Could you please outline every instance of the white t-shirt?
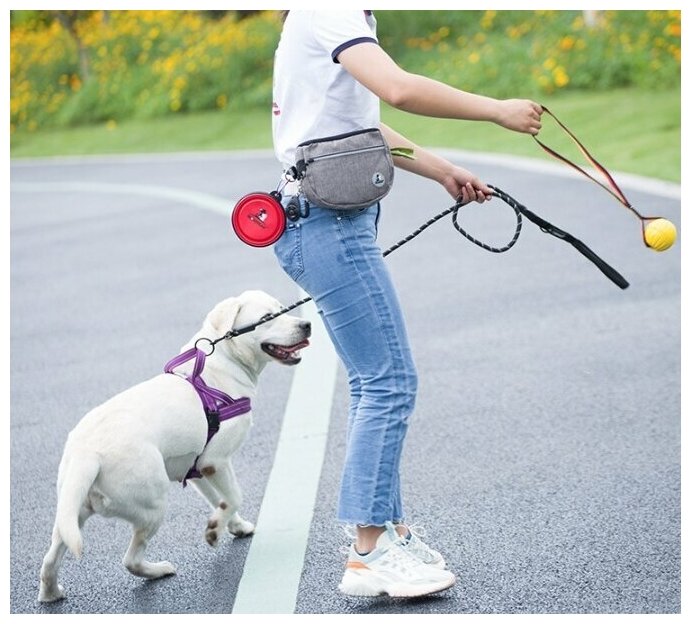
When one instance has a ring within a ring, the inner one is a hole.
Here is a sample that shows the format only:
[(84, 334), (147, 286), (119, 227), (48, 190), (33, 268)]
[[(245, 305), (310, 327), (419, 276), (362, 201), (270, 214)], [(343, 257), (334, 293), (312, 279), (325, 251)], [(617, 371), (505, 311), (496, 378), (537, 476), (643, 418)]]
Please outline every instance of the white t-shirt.
[(379, 127), (380, 119), (379, 98), (353, 78), (337, 61), (338, 54), (350, 46), (366, 42), (377, 44), (375, 18), (370, 11), (291, 11), (286, 19), (274, 59), (272, 124), (274, 148), (278, 161), (286, 168), (293, 165), (297, 145), (308, 140), (337, 135), (366, 128)]

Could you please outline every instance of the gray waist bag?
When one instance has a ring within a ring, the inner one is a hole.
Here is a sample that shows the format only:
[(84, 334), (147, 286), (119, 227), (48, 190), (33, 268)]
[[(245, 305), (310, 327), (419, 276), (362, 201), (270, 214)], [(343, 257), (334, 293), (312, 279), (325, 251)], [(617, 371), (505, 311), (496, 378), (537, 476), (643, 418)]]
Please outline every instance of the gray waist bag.
[(379, 129), (372, 128), (340, 135), (317, 139), (302, 143), (297, 147), (296, 162), (293, 173), (301, 185), (301, 191), (311, 204), (334, 209), (355, 209), (369, 206), (377, 202), (387, 195), (393, 183), (394, 167), (390, 149)]

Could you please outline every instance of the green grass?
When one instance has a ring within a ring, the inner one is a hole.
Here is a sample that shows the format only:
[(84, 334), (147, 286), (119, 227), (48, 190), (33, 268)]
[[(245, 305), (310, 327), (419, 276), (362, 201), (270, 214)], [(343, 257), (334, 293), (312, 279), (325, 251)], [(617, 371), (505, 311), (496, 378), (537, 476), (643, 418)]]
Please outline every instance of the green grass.
[[(681, 147), (680, 143), (681, 103), (680, 89), (654, 92), (623, 90), (599, 93), (565, 93), (542, 101), (575, 133), (601, 163), (611, 169), (677, 182), (681, 180)], [(11, 140), (11, 158), (71, 155), (269, 148), (271, 144), (271, 119), (268, 107), (264, 110), (228, 111), (179, 115), (144, 121), (127, 121), (110, 128), (105, 125), (28, 133), (16, 133)], [(455, 148), (471, 151), (493, 152), (549, 159), (529, 137), (510, 132), (488, 123), (466, 122), (425, 118), (385, 108), (382, 119), (420, 145)], [(543, 116), (544, 127), (540, 139), (580, 163), (586, 163), (549, 117)]]

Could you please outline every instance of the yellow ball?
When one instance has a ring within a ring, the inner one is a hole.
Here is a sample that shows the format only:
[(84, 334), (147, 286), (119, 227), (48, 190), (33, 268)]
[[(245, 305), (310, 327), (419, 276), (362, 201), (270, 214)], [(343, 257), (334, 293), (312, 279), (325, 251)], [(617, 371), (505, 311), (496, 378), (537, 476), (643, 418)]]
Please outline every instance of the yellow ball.
[(648, 223), (644, 229), (644, 234), (645, 240), (648, 246), (657, 251), (663, 251), (669, 249), (675, 242), (677, 233), (675, 225), (667, 219), (659, 218)]

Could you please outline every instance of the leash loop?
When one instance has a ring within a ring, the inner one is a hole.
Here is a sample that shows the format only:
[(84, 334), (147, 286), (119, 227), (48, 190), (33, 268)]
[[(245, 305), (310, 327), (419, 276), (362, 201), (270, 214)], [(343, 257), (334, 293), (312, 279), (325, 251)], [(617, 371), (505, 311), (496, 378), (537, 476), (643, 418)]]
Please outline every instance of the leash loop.
[[(522, 229), (522, 218), (521, 213), (515, 204), (515, 200), (511, 201), (506, 201), (506, 199), (513, 200), (506, 195), (505, 203), (511, 207), (515, 214), (516, 218), (516, 226), (514, 234), (511, 240), (505, 245), (501, 247), (493, 247), (475, 238), (463, 229), (458, 222), (458, 214), (459, 210), (462, 206), (468, 204), (458, 204), (452, 215), (452, 221), (454, 228), (468, 240), (472, 243), (492, 253), (503, 253), (511, 249), (517, 242)], [(490, 184), (490, 188), (494, 188)]]

